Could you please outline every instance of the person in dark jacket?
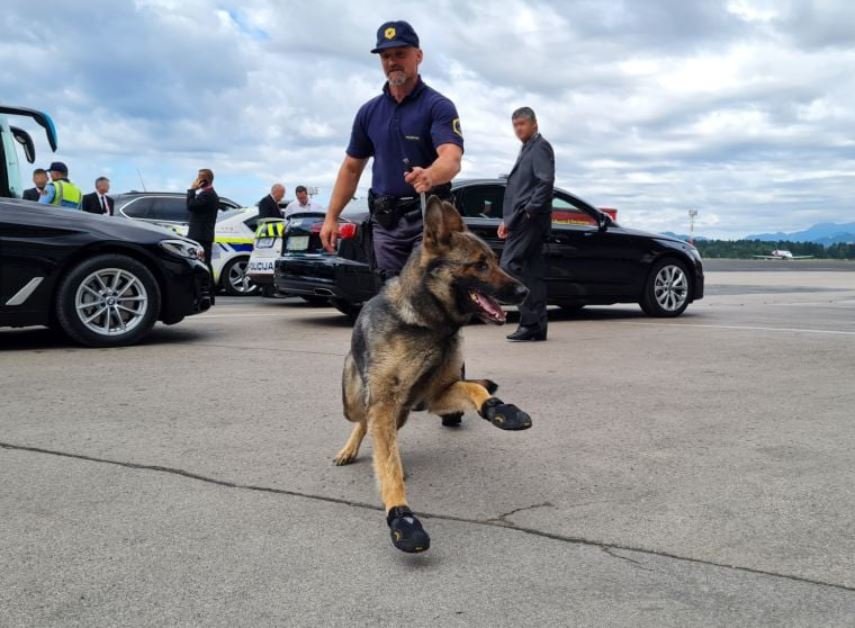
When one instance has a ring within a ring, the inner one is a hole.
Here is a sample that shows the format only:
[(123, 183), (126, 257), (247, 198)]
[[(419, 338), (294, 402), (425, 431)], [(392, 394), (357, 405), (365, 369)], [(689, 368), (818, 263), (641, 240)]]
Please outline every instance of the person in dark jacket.
[(217, 215), (219, 208), (219, 198), (213, 187), (214, 173), (209, 169), (200, 169), (196, 178), (187, 191), (187, 208), (190, 214), (190, 219), (187, 237), (199, 243), (205, 251), (205, 260), (209, 268), (213, 282), (212, 252), (215, 235), (215, 227)]
[(259, 210), (258, 219), (271, 218), (282, 218), (283, 214), (278, 204), (284, 197), (286, 191), (284, 185), (277, 183), (271, 187), (270, 193), (260, 200), (257, 204)]
[(22, 195), (22, 199), (38, 202), (48, 182), (48, 175), (45, 169), (38, 168), (33, 171), (32, 179), (35, 187), (25, 190)]
[(106, 177), (102, 176), (95, 179), (95, 192), (90, 193), (83, 196), (82, 205), (83, 211), (96, 214), (111, 216), (114, 214), (114, 199), (108, 195), (110, 188), (110, 180)]
[(519, 328), (507, 338), (513, 341), (531, 341), (546, 340), (548, 323), (546, 301), (544, 242), (550, 231), (555, 166), (554, 153), (550, 144), (540, 135), (534, 110), (523, 106), (511, 115), (516, 136), (524, 143), (507, 181), (503, 205), (503, 220), (498, 229), (498, 237), (506, 240), (500, 263), (504, 269), (524, 283), (530, 292), (525, 301), (519, 306), (520, 316)]

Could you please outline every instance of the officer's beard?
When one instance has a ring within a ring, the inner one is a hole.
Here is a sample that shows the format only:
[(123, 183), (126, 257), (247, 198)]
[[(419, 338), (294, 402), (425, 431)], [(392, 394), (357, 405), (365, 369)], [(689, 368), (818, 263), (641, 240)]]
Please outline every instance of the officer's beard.
[(402, 71), (394, 70), (396, 71), (391, 71), (388, 75), (388, 81), (390, 85), (394, 87), (399, 87), (405, 84), (407, 80), (406, 74)]

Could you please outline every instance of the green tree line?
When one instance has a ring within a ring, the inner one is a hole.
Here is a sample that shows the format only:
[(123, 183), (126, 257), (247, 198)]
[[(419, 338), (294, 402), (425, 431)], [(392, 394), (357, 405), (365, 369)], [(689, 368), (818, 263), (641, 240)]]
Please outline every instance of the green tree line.
[(770, 255), (772, 250), (779, 249), (788, 250), (795, 256), (807, 255), (822, 259), (855, 259), (855, 244), (847, 244), (841, 243), (828, 246), (811, 242), (794, 242), (784, 241), (772, 242), (756, 240), (699, 240), (694, 243), (704, 258), (712, 258), (745, 259), (758, 255)]

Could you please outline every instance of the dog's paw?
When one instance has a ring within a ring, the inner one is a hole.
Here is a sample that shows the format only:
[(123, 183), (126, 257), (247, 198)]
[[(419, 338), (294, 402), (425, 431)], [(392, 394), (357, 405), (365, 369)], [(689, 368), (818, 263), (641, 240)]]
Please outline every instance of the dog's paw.
[(409, 553), (417, 553), (425, 551), (430, 547), (430, 539), (420, 522), (408, 507), (404, 506), (391, 508), (387, 515), (387, 519), (393, 544), (397, 549)]
[(531, 417), (526, 413), (513, 404), (506, 404), (496, 397), (492, 397), (485, 401), (479, 413), (484, 418), (500, 429), (513, 431), (529, 429), (532, 425)]
[(342, 466), (350, 464), (355, 461), (357, 456), (357, 452), (349, 448), (344, 448), (335, 456), (334, 461), (335, 466)]

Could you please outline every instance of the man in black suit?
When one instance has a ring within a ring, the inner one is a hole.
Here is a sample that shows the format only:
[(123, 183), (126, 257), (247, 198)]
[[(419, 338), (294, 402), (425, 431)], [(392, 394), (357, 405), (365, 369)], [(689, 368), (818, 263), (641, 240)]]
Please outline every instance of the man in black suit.
[(48, 180), (48, 174), (43, 168), (38, 168), (33, 171), (32, 179), (35, 187), (23, 191), (22, 199), (27, 200), (38, 202), (40, 197), (43, 193)]
[(205, 260), (210, 270), (212, 283), (214, 279), (212, 263), (212, 254), (217, 214), (219, 210), (219, 198), (213, 187), (214, 173), (209, 169), (200, 169), (196, 178), (187, 191), (187, 208), (190, 214), (190, 219), (187, 237), (199, 243), (205, 251)]
[(278, 203), (281, 201), (285, 194), (285, 188), (281, 183), (277, 183), (272, 186), (270, 193), (257, 203), (259, 210), (258, 218), (282, 218), (283, 214), (279, 207)]
[(112, 216), (114, 213), (114, 200), (108, 195), (110, 188), (110, 180), (103, 176), (96, 179), (95, 184), (96, 191), (92, 193), (84, 195), (82, 199), (82, 210), (91, 213)]
[(520, 316), (519, 328), (507, 338), (513, 341), (531, 341), (546, 340), (548, 323), (546, 303), (545, 264), (543, 244), (550, 231), (555, 164), (552, 146), (539, 134), (537, 121), (534, 111), (528, 107), (522, 107), (511, 114), (515, 133), (523, 144), (516, 162), (508, 178), (503, 205), (503, 221), (498, 228), (498, 236), (506, 241), (501, 260), (502, 267), (525, 284), (530, 292), (525, 301), (519, 306)]

